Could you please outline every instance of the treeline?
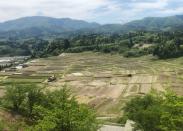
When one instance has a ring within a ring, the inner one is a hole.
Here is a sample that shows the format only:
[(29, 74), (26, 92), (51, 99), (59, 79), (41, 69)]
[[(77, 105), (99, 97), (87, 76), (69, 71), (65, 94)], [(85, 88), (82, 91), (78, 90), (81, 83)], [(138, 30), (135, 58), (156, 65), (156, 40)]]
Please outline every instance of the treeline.
[[(26, 84), (22, 85), (18, 84), (14, 84), (5, 88), (6, 89), (5, 94), (3, 98), (1, 98), (0, 104), (3, 108), (15, 113), (19, 115), (25, 119), (25, 123), (20, 126), (13, 125), (9, 126), (9, 128), (4, 125), (0, 122), (0, 130), (14, 130), (47, 131), (95, 131), (99, 128), (98, 123), (96, 119), (96, 115), (94, 110), (83, 104), (78, 104), (78, 103), (69, 90), (68, 87), (62, 87), (58, 90), (52, 91), (47, 90), (44, 88), (34, 84)], [(23, 122), (21, 121), (18, 123), (20, 124)]]
[(32, 39), (17, 41), (19, 40), (8, 40), (0, 41), (0, 56), (26, 56), (28, 55), (34, 57), (45, 57), (49, 56), (58, 55), (62, 52), (63, 52), (70, 47), (70, 42), (66, 39), (57, 39), (49, 41), (50, 40), (45, 40), (37, 38), (32, 38)]
[(144, 55), (152, 54), (161, 58), (167, 58), (178, 57), (183, 55), (183, 46), (182, 48), (183, 40), (183, 32), (179, 31), (173, 32), (153, 32), (141, 31), (138, 31), (125, 34), (119, 34), (105, 35), (99, 34), (81, 35), (68, 39), (59, 38), (52, 40), (46, 40), (33, 38), (19, 42), (6, 41), (4, 45), (1, 41), (0, 45), (5, 47), (1, 49), (0, 54), (7, 54), (12, 52), (10, 48), (14, 49), (18, 54), (23, 55), (30, 55), (33, 57), (46, 57), (51, 56), (58, 55), (63, 52), (67, 52), (76, 53), (86, 51), (90, 51), (108, 53), (119, 53), (127, 57), (136, 57)]
[(0, 43), (0, 56), (18, 56), (22, 55), (27, 56), (25, 55), (30, 55), (30, 51), (28, 47), (27, 49), (27, 46), (20, 42), (16, 40), (1, 40)]

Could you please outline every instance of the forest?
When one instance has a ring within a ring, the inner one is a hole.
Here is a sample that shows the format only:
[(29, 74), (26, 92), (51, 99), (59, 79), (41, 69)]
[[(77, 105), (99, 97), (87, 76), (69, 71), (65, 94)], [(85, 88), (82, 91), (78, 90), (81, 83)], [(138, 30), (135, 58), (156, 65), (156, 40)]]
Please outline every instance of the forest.
[(109, 35), (99, 34), (77, 35), (67, 39), (61, 38), (56, 38), (47, 40), (38, 38), (34, 38), (23, 40), (4, 40), (0, 42), (0, 56), (5, 55), (9, 56), (18, 55), (29, 55), (33, 57), (42, 57), (55, 56), (60, 54), (64, 52), (73, 53), (77, 53), (85, 51), (90, 51), (108, 53), (118, 53), (126, 57), (137, 57), (150, 54), (156, 56), (161, 59), (171, 58), (178, 57), (183, 55), (183, 40), (182, 35), (183, 37), (183, 31), (167, 32), (162, 32), (136, 31), (124, 34), (113, 34)]

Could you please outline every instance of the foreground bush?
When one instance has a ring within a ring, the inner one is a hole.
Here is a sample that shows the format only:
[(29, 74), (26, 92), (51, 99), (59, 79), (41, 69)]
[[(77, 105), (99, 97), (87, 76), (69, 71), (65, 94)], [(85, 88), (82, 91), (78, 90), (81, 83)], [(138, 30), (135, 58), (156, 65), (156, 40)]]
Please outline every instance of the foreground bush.
[(6, 94), (4, 97), (5, 99), (1, 102), (8, 108), (22, 115), (27, 118), (30, 122), (31, 123), (31, 127), (27, 130), (42, 131), (53, 131), (51, 130), (58, 131), (97, 131), (98, 127), (98, 121), (97, 123), (95, 112), (91, 109), (85, 105), (80, 105), (76, 100), (71, 94), (69, 90), (65, 87), (59, 90), (55, 91), (52, 92), (43, 90), (43, 88), (36, 85), (12, 85), (14, 86), (7, 87)]
[(141, 97), (137, 97), (128, 102), (124, 108), (124, 117), (133, 121), (136, 122), (136, 128), (141, 129), (145, 131), (182, 131), (183, 129), (183, 98), (182, 96), (178, 96), (172, 93), (159, 94), (157, 93), (152, 93)]

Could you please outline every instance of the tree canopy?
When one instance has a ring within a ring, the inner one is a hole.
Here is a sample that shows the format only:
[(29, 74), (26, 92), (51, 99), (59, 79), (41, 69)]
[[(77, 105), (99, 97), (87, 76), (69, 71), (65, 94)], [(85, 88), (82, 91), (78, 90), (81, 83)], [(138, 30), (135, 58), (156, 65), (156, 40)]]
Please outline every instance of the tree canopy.
[(179, 131), (183, 130), (183, 98), (182, 96), (178, 96), (171, 92), (163, 93), (151, 92), (153, 93), (148, 94), (144, 96), (139, 96), (134, 98), (128, 102), (124, 108), (124, 116), (127, 119), (134, 120), (132, 121), (136, 122), (136, 127), (137, 129), (141, 129), (145, 131)]
[(45, 88), (39, 86), (34, 84), (18, 85), (15, 84), (6, 88), (6, 93), (4, 97), (1, 101), (1, 104), (5, 107), (21, 115), (26, 118), (29, 122), (30, 126), (25, 129), (28, 130), (32, 130), (39, 131), (41, 130), (48, 131), (52, 130), (57, 131), (97, 131), (98, 127), (98, 122), (96, 118), (96, 114), (95, 111), (86, 105), (77, 103), (76, 99), (65, 85), (64, 87), (63, 87), (59, 90), (51, 91), (45, 90)]

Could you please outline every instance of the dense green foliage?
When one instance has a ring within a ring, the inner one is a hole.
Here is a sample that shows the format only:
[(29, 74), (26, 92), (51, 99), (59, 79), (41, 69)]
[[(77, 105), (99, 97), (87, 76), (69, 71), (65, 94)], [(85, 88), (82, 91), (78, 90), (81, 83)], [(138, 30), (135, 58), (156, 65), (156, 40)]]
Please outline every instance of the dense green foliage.
[(29, 55), (30, 53), (29, 47), (28, 49), (27, 46), (17, 41), (13, 40), (2, 40), (4, 41), (0, 41), (0, 56), (4, 56), (6, 55), (10, 56), (23, 55)]
[(133, 121), (136, 122), (136, 127), (141, 129), (145, 131), (179, 131), (183, 130), (183, 98), (182, 96), (178, 96), (174, 94), (169, 92), (167, 93), (159, 93), (153, 92), (155, 93), (148, 94), (142, 97), (143, 96), (136, 97), (129, 101), (124, 108), (124, 117)]
[(167, 58), (178, 57), (183, 55), (183, 50), (180, 45), (180, 43), (178, 43), (174, 40), (170, 40), (172, 41), (167, 41), (163, 43), (156, 45), (155, 50), (154, 48), (153, 54), (158, 56), (160, 58)]
[(45, 89), (36, 85), (13, 85), (6, 88), (6, 93), (3, 99), (1, 100), (1, 104), (5, 107), (25, 117), (26, 117), (29, 122), (30, 127), (27, 128), (27, 130), (32, 130), (39, 131), (41, 130), (48, 131), (52, 130), (57, 131), (96, 131), (98, 128), (98, 123), (96, 119), (95, 112), (91, 109), (85, 105), (81, 105), (77, 103), (76, 99), (75, 99), (67, 88), (68, 87), (63, 87), (62, 89), (50, 92), (51, 91), (45, 91)]
[(55, 56), (60, 54), (64, 52), (79, 53), (77, 52), (90, 51), (108, 53), (118, 53), (122, 54), (126, 57), (137, 57), (145, 55), (152, 54), (161, 58), (167, 58), (178, 57), (183, 55), (183, 50), (182, 46), (183, 42), (182, 35), (183, 37), (183, 32), (179, 31), (173, 32), (155, 32), (139, 31), (132, 32), (125, 34), (118, 34), (104, 35), (100, 34), (82, 35), (75, 36), (68, 39), (58, 38), (47, 40), (37, 38), (33, 38), (24, 40), (14, 40), (4, 41), (0, 42), (0, 46), (3, 48), (0, 51), (0, 55), (30, 55), (33, 57), (42, 57)]

